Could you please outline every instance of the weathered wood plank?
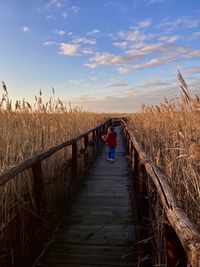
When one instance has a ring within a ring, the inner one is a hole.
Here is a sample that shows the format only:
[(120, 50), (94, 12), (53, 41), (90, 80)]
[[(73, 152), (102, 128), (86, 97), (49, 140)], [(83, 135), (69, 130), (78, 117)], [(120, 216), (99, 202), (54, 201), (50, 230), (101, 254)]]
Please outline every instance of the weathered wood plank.
[(116, 266), (116, 264), (120, 264), (119, 263), (124, 266), (132, 266), (133, 264), (131, 260), (131, 262), (125, 258), (124, 259), (119, 256), (104, 256), (104, 255), (100, 257), (100, 255), (92, 255), (76, 254), (71, 254), (73, 255), (67, 254), (56, 254), (50, 253), (52, 254), (49, 254), (48, 262), (53, 263), (62, 263), (69, 264), (67, 263), (86, 264), (91, 264), (98, 263), (99, 266), (102, 265), (108, 264), (112, 266)]
[(119, 132), (118, 149), (120, 157), (116, 157), (115, 163), (111, 163), (106, 160), (107, 154), (107, 148), (104, 148), (90, 170), (79, 189), (77, 194), (73, 198), (70, 207), (66, 207), (61, 226), (55, 238), (54, 242), (47, 251), (46, 258), (46, 266), (80, 266), (117, 266), (121, 267), (126, 266), (134, 266), (136, 252), (133, 248), (134, 236), (132, 227), (133, 223), (129, 194), (128, 173), (128, 164), (125, 158), (125, 151), (123, 146), (121, 137)]
[(85, 245), (85, 246), (69, 244), (65, 244), (57, 243), (55, 242), (51, 247), (49, 250), (50, 254), (52, 252), (58, 253), (57, 252), (63, 251), (64, 253), (73, 254), (77, 254), (77, 250), (80, 254), (93, 255), (107, 255), (124, 257), (127, 255), (134, 255), (135, 253), (135, 249), (134, 251), (133, 247), (113, 246), (112, 247), (108, 246), (91, 246)]

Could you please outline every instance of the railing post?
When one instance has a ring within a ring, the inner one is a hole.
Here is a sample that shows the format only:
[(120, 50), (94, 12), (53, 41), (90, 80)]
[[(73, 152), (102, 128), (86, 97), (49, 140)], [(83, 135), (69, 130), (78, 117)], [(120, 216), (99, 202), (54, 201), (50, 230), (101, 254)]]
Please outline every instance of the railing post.
[(88, 164), (88, 153), (87, 149), (89, 141), (88, 135), (85, 135), (84, 138), (84, 147), (85, 151), (84, 156), (84, 167), (85, 169)]
[(145, 258), (146, 255), (151, 255), (152, 251), (151, 242), (150, 240), (152, 235), (150, 227), (150, 206), (147, 185), (148, 187), (148, 177), (144, 164), (140, 163), (139, 174), (138, 178), (139, 190), (138, 194), (139, 198), (139, 218), (140, 226), (138, 235), (140, 240), (149, 239), (149, 241), (143, 242), (142, 241), (139, 245), (140, 257), (144, 259), (142, 267), (148, 267), (152, 266), (152, 256)]
[(102, 135), (106, 134), (106, 125), (104, 123), (102, 126)]
[(72, 143), (72, 162), (71, 171), (72, 179), (73, 183), (76, 183), (77, 175), (78, 159), (78, 146), (76, 141)]
[(41, 213), (42, 201), (44, 201), (44, 185), (42, 169), (41, 165), (41, 161), (38, 161), (38, 163), (32, 167), (33, 181), (33, 190), (35, 198), (35, 202), (38, 214), (40, 214)]
[(179, 239), (176, 234), (174, 230), (167, 219), (166, 219), (164, 224), (165, 228), (166, 247), (166, 253), (167, 267), (186, 267), (187, 265), (187, 257), (185, 252)]
[(134, 149), (134, 179), (138, 179), (139, 169), (139, 155), (136, 149)]
[(94, 146), (94, 152), (95, 154), (96, 144), (96, 132), (94, 129), (92, 132), (92, 139)]
[(98, 127), (95, 131), (96, 137), (96, 141), (97, 147), (99, 144), (99, 139), (100, 141), (99, 136), (99, 129)]

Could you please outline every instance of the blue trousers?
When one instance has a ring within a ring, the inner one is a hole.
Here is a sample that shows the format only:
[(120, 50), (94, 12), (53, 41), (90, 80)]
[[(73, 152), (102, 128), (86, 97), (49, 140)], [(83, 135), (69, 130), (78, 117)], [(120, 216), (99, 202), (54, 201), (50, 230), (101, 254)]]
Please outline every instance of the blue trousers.
[(114, 161), (115, 155), (115, 147), (110, 147), (108, 153), (108, 157), (109, 159), (113, 159)]

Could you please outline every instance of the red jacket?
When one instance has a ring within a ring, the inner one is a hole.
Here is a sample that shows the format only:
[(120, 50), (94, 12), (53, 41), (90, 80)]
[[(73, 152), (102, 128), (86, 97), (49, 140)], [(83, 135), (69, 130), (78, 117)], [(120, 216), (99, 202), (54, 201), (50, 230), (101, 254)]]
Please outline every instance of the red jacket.
[(103, 140), (106, 142), (107, 146), (111, 147), (115, 147), (117, 144), (117, 133), (115, 132), (111, 132), (113, 133), (109, 133), (106, 135), (102, 136)]

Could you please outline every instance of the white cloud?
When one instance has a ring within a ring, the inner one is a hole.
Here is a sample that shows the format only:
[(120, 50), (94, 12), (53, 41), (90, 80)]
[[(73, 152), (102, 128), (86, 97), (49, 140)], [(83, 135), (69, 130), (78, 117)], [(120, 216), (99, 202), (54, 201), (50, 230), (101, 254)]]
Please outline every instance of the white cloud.
[(80, 51), (80, 45), (78, 44), (65, 43), (61, 43), (60, 46), (60, 52), (58, 53), (69, 56), (74, 56), (79, 55)]
[(94, 68), (101, 65), (101, 66), (110, 65), (115, 65), (115, 66), (123, 64), (129, 64), (137, 61), (138, 59), (138, 57), (136, 56), (131, 56), (127, 54), (128, 55), (116, 55), (110, 54), (106, 52), (97, 52), (93, 57), (89, 59), (89, 61), (85, 64), (83, 65), (90, 68)]
[(94, 63), (85, 63), (82, 65), (91, 69), (93, 69), (97, 67), (98, 66)]
[[(183, 36), (179, 35), (165, 35), (159, 37), (160, 42), (154, 43), (146, 43), (142, 40), (148, 39), (150, 35), (143, 35), (140, 31), (136, 30), (131, 32), (122, 32), (118, 33), (118, 36), (125, 39), (125, 41), (119, 42), (114, 42), (113, 45), (122, 48), (126, 49), (123, 54), (119, 55), (105, 52), (98, 52), (86, 62), (85, 62), (84, 66), (93, 69), (99, 66), (114, 66), (120, 73), (125, 74), (132, 71), (140, 70), (170, 63), (182, 61), (189, 60), (200, 57), (200, 49), (194, 49), (189, 47), (176, 45), (176, 41), (181, 40)], [(131, 40), (135, 41), (139, 36), (139, 43), (134, 43), (131, 45), (130, 39)]]
[(126, 48), (129, 44), (129, 43), (125, 41), (123, 42), (115, 42), (114, 41), (113, 46), (115, 46), (119, 48)]
[(61, 43), (59, 48), (60, 48), (59, 54), (62, 54), (68, 56), (79, 56), (85, 54), (90, 54), (94, 53), (92, 49), (89, 47), (83, 47), (79, 44), (81, 43)]
[(129, 67), (121, 66), (123, 67), (118, 67), (117, 70), (122, 74), (126, 74), (130, 72), (130, 68)]
[(25, 25), (22, 29), (23, 32), (27, 33), (31, 31), (32, 30), (28, 27), (26, 26)]
[(66, 34), (67, 33), (63, 30), (57, 30), (54, 32), (58, 35), (62, 36)]
[(56, 41), (46, 41), (48, 42), (44, 42), (43, 45), (46, 46), (51, 46), (57, 43), (54, 42)]
[(79, 13), (80, 9), (80, 7), (76, 5), (75, 5), (71, 7), (71, 9), (74, 13), (78, 14), (76, 13)]
[(200, 26), (200, 19), (198, 18), (193, 17), (189, 16), (181, 16), (183, 17), (178, 17), (174, 19), (175, 18), (171, 19), (171, 18), (164, 19), (162, 23), (157, 25), (156, 27), (159, 28), (166, 28), (167, 33), (168, 32), (172, 32), (178, 28), (180, 27), (185, 28), (194, 28)]
[(159, 39), (159, 41), (170, 43), (176, 42), (176, 41), (181, 39), (181, 36), (179, 35), (164, 35), (166, 36), (161, 36)]
[(138, 30), (131, 30), (133, 31), (129, 31), (127, 32), (121, 31), (117, 34), (118, 38), (122, 39), (129, 42), (141, 42), (152, 39), (154, 36), (153, 34), (147, 33), (149, 34), (144, 34), (144, 33)]
[(51, 19), (54, 20), (56, 18), (52, 15), (46, 15), (46, 19), (50, 19), (49, 20)]
[(75, 37), (73, 41), (75, 43), (82, 43), (86, 44), (95, 45), (96, 44), (96, 40), (95, 39), (91, 39), (82, 37)]
[(140, 20), (137, 24), (137, 28), (139, 29), (143, 29), (151, 26), (152, 24), (152, 19), (150, 18), (146, 18), (148, 19), (145, 19), (141, 21)]
[(95, 29), (93, 30), (88, 32), (87, 35), (95, 35), (101, 32), (100, 31), (99, 29)]
[(94, 52), (92, 48), (88, 47), (83, 47), (82, 49), (82, 53), (85, 54), (93, 54)]
[(65, 1), (63, 0), (51, 0), (47, 1), (47, 2), (43, 8), (44, 10), (48, 10), (52, 8), (60, 8), (64, 6), (65, 6)]

